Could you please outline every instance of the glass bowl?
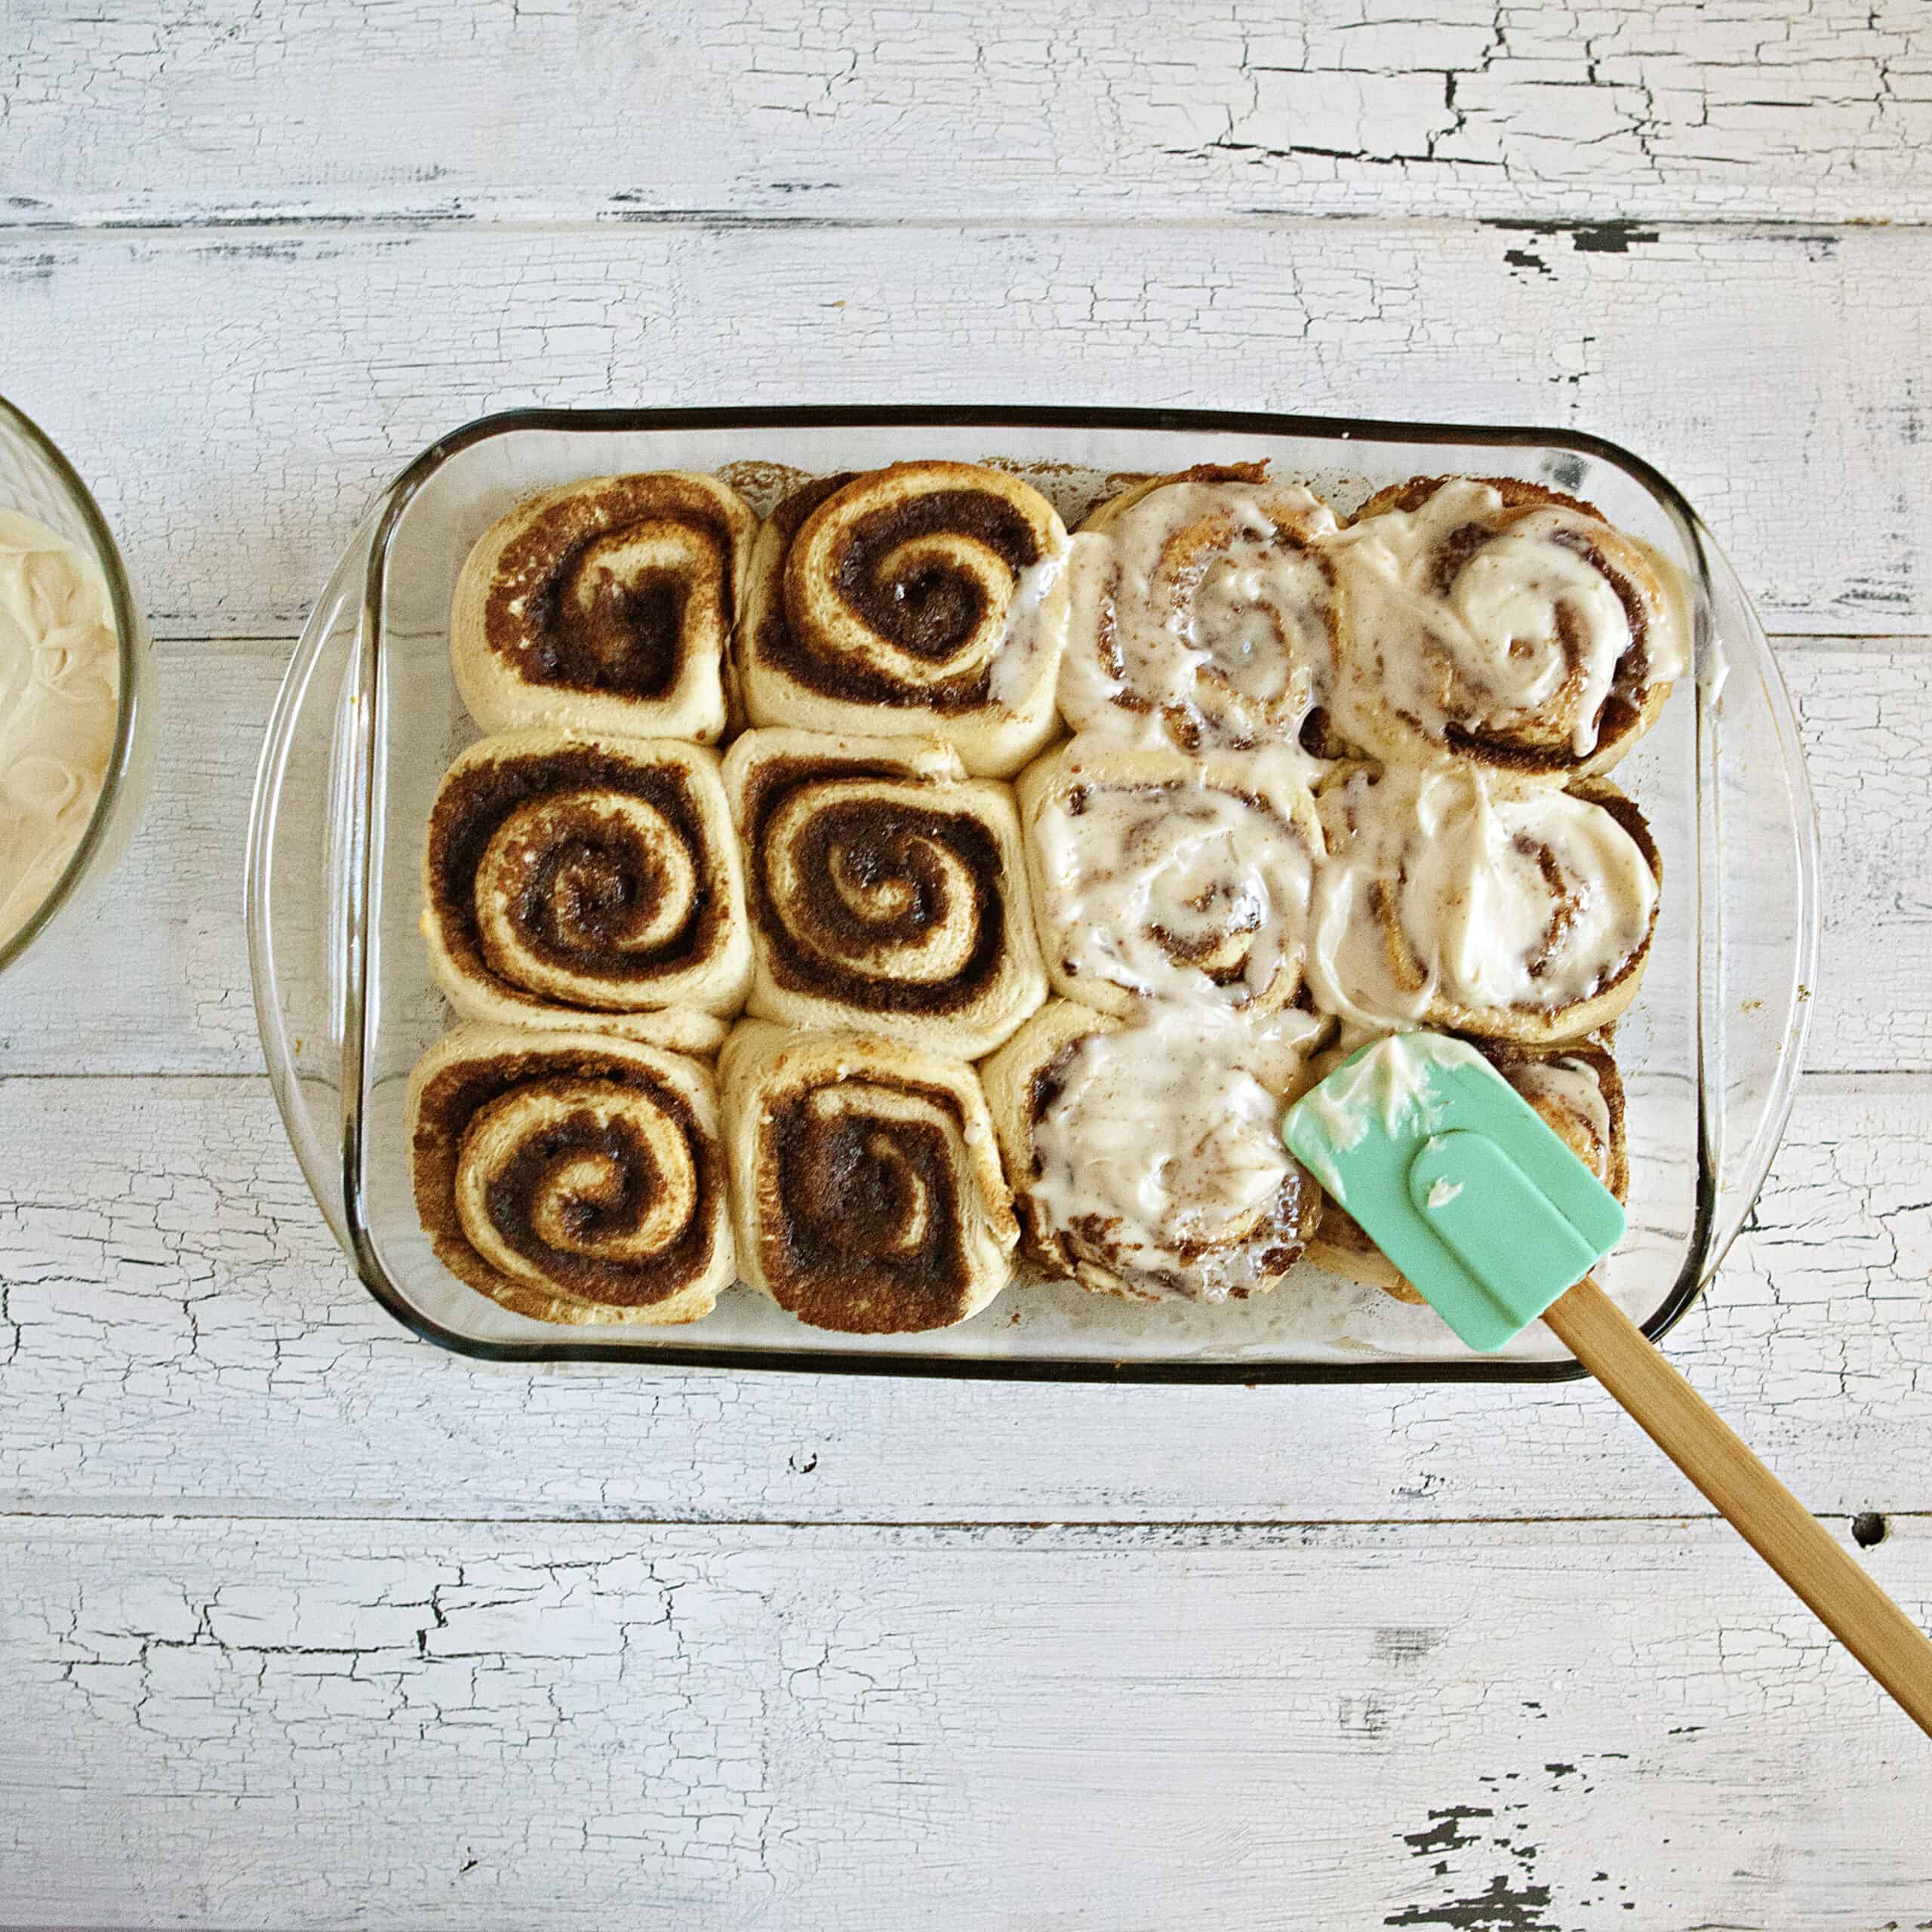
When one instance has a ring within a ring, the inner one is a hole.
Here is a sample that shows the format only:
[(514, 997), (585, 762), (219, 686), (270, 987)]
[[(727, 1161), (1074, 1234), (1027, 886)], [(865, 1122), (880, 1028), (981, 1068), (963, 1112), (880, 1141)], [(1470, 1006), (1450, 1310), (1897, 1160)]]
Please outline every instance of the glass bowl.
[(117, 725), (101, 791), (84, 832), (41, 903), (14, 932), (0, 940), (0, 972), (3, 972), (67, 919), (116, 863), (132, 835), (152, 777), (152, 745), (149, 630), (118, 548), (94, 499), (56, 443), (17, 408), (0, 397), (0, 508), (32, 518), (65, 538), (97, 565), (106, 583), (117, 633), (118, 682)]
[(411, 1066), (450, 1023), (418, 932), (420, 852), (431, 801), (448, 761), (476, 734), (454, 691), (448, 658), (448, 608), (457, 568), (477, 537), (515, 501), (561, 481), (615, 471), (673, 468), (722, 472), (762, 511), (797, 477), (918, 457), (995, 461), (1025, 475), (1072, 520), (1128, 475), (1267, 457), (1276, 476), (1303, 478), (1345, 512), (1376, 489), (1421, 473), (1518, 476), (1586, 498), (1681, 564), (1696, 602), (1697, 668), (1616, 775), (1646, 812), (1666, 863), (1657, 933), (1642, 995), (1618, 1030), (1633, 1176), (1629, 1239), (1598, 1272), (1606, 1289), (1654, 1336), (1669, 1327), (1709, 1278), (1754, 1201), (1789, 1111), (1814, 979), (1819, 924), (1817, 832), (1792, 711), (1760, 623), (1706, 529), (1669, 481), (1616, 445), (1580, 434), (1208, 412), (958, 408), (517, 413), (472, 423), (426, 451), (373, 507), (313, 612), (272, 718), (254, 799), (247, 887), (256, 1005), (271, 1078), (300, 1161), (328, 1222), (376, 1297), (420, 1334), (481, 1356), (1048, 1379), (1236, 1381), (1561, 1377), (1577, 1370), (1540, 1324), (1492, 1357), (1469, 1354), (1435, 1315), (1304, 1266), (1274, 1294), (1241, 1303), (1130, 1305), (1063, 1284), (1012, 1290), (972, 1321), (934, 1334), (861, 1338), (815, 1331), (742, 1287), (691, 1328), (553, 1328), (507, 1312), (456, 1280), (434, 1256), (415, 1217), (402, 1100)]

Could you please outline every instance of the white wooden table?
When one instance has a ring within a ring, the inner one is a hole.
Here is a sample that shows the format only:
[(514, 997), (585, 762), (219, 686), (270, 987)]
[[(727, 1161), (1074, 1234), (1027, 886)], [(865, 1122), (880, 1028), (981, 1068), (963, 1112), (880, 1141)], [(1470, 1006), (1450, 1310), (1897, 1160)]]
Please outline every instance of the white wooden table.
[(1922, 1619), (1932, 1613), (1932, 20), (1919, 0), (1734, 0), (1723, 8), (1416, 5), (579, 5), (499, 0), (6, 0), (0, 7), (0, 383), (72, 451), (121, 531), (152, 611), (166, 722), (157, 793), (134, 853), (75, 948), (0, 985), (0, 1924), (1046, 1927), (1840, 1928), (1932, 1924), (1932, 1752), (1613, 1407), (1592, 1390), (1094, 1389), (478, 1367), (411, 1340), (368, 1300), (331, 1244), (281, 1134), (254, 1041), (239, 902), (245, 801), (266, 712), (306, 605), (376, 487), (436, 432), (508, 405), (952, 399), (1218, 405), (1580, 425), (1629, 442), (1678, 479), (1719, 531), (1767, 617), (1803, 716), (1824, 821), (1829, 924), (1807, 1075), (1756, 1222), (1672, 1348), (1689, 1373), (1836, 1529), (1881, 1515), (1871, 1567)]

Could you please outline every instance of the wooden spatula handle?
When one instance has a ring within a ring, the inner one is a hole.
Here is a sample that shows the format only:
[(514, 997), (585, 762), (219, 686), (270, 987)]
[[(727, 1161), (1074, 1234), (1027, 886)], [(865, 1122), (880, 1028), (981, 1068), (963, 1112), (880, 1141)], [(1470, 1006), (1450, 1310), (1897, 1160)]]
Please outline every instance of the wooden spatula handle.
[(1591, 1278), (1586, 1278), (1551, 1306), (1543, 1318), (1556, 1335), (1922, 1729), (1932, 1735), (1932, 1643), (1840, 1544), (1756, 1457)]

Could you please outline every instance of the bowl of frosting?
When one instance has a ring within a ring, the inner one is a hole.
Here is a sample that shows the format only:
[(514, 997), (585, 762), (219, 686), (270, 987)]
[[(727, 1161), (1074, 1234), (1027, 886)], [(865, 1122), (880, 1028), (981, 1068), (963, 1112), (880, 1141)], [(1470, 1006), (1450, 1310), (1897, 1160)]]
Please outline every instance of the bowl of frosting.
[(0, 972), (20, 958), (85, 897), (85, 888), (105, 875), (127, 843), (141, 803), (148, 632), (116, 543), (91, 493), (53, 440), (5, 398), (0, 398)]

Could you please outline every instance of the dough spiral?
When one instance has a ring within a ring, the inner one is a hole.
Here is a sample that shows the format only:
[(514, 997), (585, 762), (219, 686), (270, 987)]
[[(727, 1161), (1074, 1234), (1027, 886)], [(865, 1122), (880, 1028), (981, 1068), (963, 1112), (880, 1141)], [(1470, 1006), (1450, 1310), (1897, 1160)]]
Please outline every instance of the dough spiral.
[(1611, 527), (1589, 506), (1515, 479), (1418, 478), (1374, 497), (1331, 546), (1340, 614), (1334, 718), (1343, 738), (1387, 758), (1414, 759), (1451, 754), (1514, 774), (1562, 779), (1607, 771), (1648, 729), (1688, 660), (1690, 617), (1680, 573), (1639, 540)]
[(727, 725), (724, 667), (758, 524), (749, 505), (717, 478), (692, 472), (662, 472), (595, 478), (548, 491), (518, 505), (484, 534), (461, 568), (451, 608), (450, 651), (457, 685), (471, 714), (486, 731), (543, 723), (580, 731), (716, 741)]
[(1050, 980), (1056, 992), (1121, 1017), (1147, 1000), (1192, 1000), (1262, 1013), (1289, 1004), (1300, 986), (1310, 891), (1323, 840), (1314, 802), (1291, 756), (1227, 752), (1196, 758), (1173, 748), (1137, 749), (1091, 741), (1084, 734), (1030, 767), (1017, 785), (1035, 915)]
[(1039, 493), (1004, 471), (955, 462), (903, 463), (880, 471), (814, 484), (782, 504), (759, 534), (740, 645), (744, 700), (752, 722), (889, 737), (934, 735), (954, 746), (971, 772), (1001, 776), (1016, 770), (1056, 732), (1054, 691), (1066, 629), (1066, 531), (1057, 512)]
[[(596, 1023), (706, 1051), (722, 1038), (722, 1026), (707, 1016), (732, 1014), (741, 1006), (751, 976), (751, 946), (739, 858), (715, 752), (672, 740), (578, 740), (538, 728), (484, 739), (462, 754), (445, 776), (431, 816), (423, 860), (424, 928), (435, 976), (461, 1016), (522, 1026)], [(677, 1023), (636, 1016), (675, 1008), (694, 1010)]]
[(1069, 1001), (1052, 1001), (980, 1069), (1019, 1219), (1022, 1255), (1046, 1274), (1128, 1300), (1241, 1299), (1274, 1288), (1302, 1253), (1323, 1212), (1319, 1188), (1283, 1147), (1278, 1128), (1283, 1105), (1309, 1084), (1305, 1057), (1327, 1029), (1311, 1016), (1294, 1009), (1256, 1021), (1228, 1014), (1167, 1006), (1133, 1026)]
[(417, 1211), (437, 1255), (460, 1278), (515, 1312), (556, 1323), (678, 1324), (705, 1315), (736, 1272), (715, 1093), (705, 1064), (686, 1056), (599, 1035), (472, 1026), (456, 1029), (419, 1061), (409, 1084), (408, 1116)]
[(838, 1031), (797, 1032), (767, 1022), (746, 1021), (732, 1032), (719, 1062), (741, 1266), (745, 1280), (811, 1326), (854, 1334), (904, 1333), (951, 1326), (977, 1312), (1007, 1285), (1017, 1235), (983, 1094), (974, 1071), (963, 1063), (877, 1035)]
[(1634, 998), (1649, 955), (1663, 872), (1657, 848), (1637, 806), (1607, 780), (1585, 780), (1568, 790), (1501, 781), (1477, 767), (1445, 764), (1355, 772), (1325, 786), (1318, 801), (1329, 852), (1315, 889), (1307, 970), (1317, 1004), (1353, 1025), (1378, 1032), (1423, 1025), (1535, 1046), (1579, 1038), (1614, 1021)]
[(1204, 466), (1143, 482), (1095, 509), (1073, 540), (1069, 642), (1060, 675), (1060, 707), (1072, 729), (1143, 743), (1163, 734), (1189, 750), (1300, 744), (1317, 755), (1332, 755), (1325, 716), (1336, 624), (1331, 567), (1324, 546), (1338, 527), (1330, 508), (1301, 484), (1269, 482), (1264, 463)]
[(956, 752), (935, 740), (848, 738), (779, 730), (746, 732), (733, 746), (724, 763), (725, 783), (745, 852), (755, 968), (747, 1009), (753, 1016), (802, 1026), (851, 1026), (974, 1059), (1004, 1040), (1045, 997), (1046, 980), (1024, 894), (1023, 860), (1011, 793), (1003, 785), (966, 778)]

